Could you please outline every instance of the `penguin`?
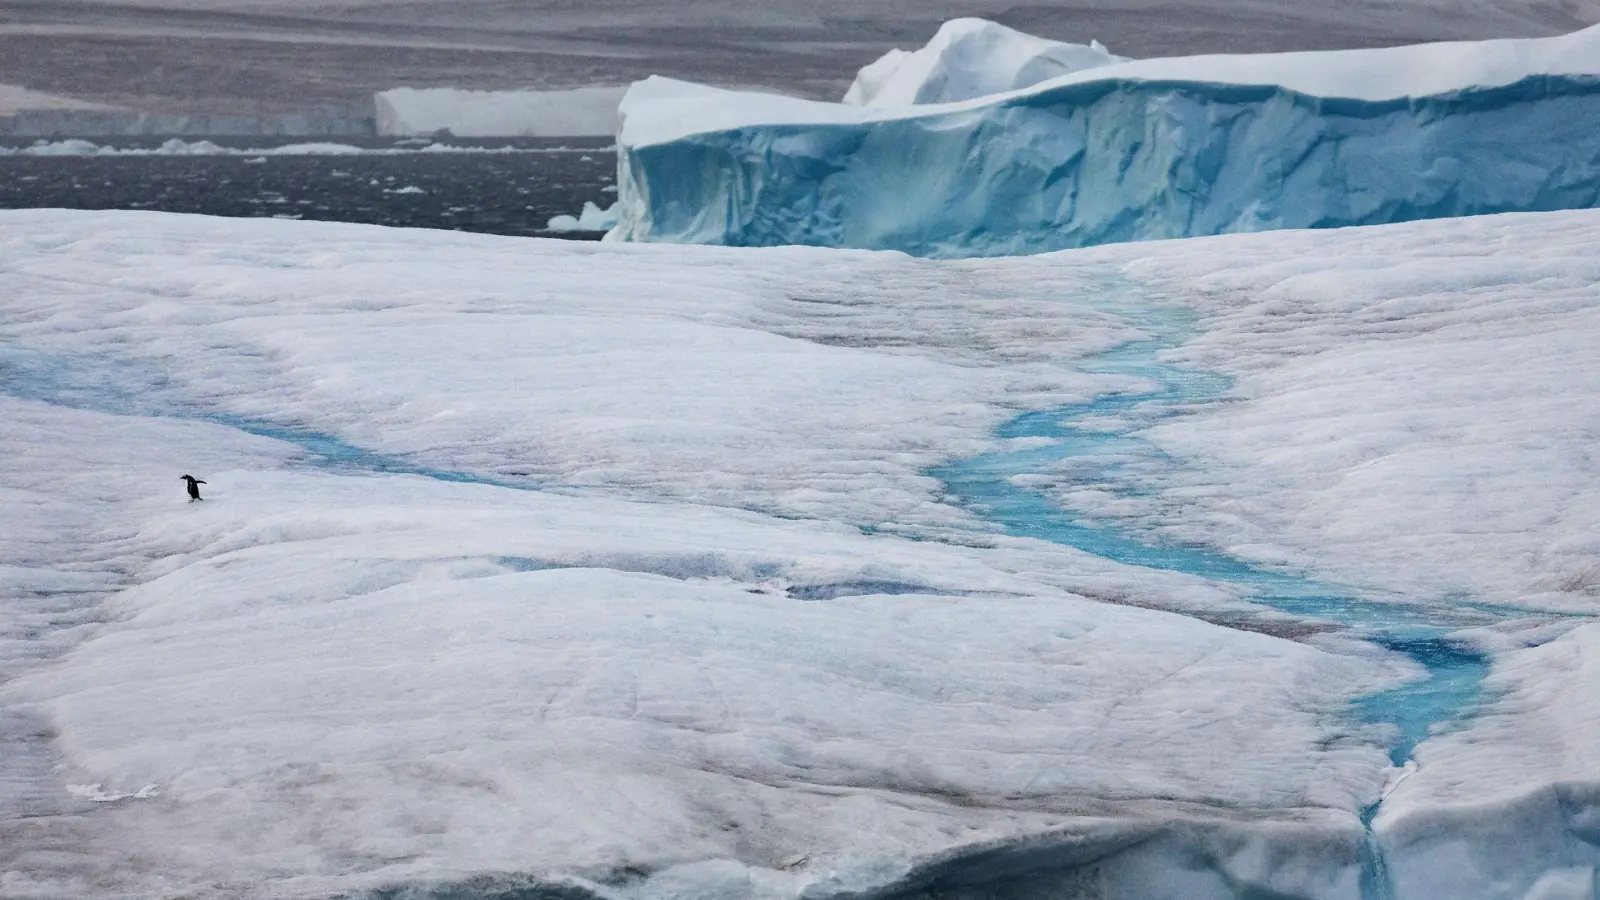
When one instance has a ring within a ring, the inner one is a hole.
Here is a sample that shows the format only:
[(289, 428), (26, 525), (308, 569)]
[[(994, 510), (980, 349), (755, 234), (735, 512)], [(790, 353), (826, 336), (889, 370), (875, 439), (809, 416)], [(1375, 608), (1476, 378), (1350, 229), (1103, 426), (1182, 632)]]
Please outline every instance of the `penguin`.
[(191, 503), (197, 500), (203, 500), (199, 491), (198, 485), (207, 483), (205, 481), (197, 479), (190, 475), (186, 474), (181, 476), (181, 479), (186, 481), (187, 492)]

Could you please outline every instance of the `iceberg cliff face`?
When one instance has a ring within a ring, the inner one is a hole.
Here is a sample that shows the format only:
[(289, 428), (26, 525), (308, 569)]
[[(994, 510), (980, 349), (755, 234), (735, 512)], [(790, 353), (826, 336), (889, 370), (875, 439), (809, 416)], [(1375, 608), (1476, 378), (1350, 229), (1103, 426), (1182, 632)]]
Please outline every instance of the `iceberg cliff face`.
[(726, 92), (657, 80), (636, 85), (623, 103), (624, 125), (619, 144), (619, 225), (612, 238), (738, 245), (797, 244), (899, 250), (931, 257), (1030, 253), (1116, 242), (1293, 228), (1322, 228), (1503, 212), (1600, 206), (1600, 31), (1599, 27), (1561, 38), (1326, 53), (1136, 61), (1074, 73), (1026, 90), (940, 106), (877, 110)]

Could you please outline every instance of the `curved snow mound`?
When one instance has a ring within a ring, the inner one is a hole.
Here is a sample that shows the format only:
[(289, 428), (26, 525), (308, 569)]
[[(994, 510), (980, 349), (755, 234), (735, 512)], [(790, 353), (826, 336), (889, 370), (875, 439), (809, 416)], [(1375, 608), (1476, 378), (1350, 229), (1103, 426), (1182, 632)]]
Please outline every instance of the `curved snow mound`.
[(1326, 228), (1501, 212), (1600, 207), (1600, 26), (1557, 38), (1437, 44), (1370, 50), (1137, 60), (1071, 73), (1022, 90), (953, 103), (883, 109), (720, 90), (654, 78), (631, 87), (620, 108), (618, 225), (610, 239), (742, 245), (798, 244), (900, 250), (918, 255), (952, 257), (1030, 253), (1116, 242), (1293, 228)]
[(953, 102), (1030, 87), (1041, 82), (1086, 69), (1127, 60), (1109, 53), (1097, 40), (1085, 46), (1041, 39), (984, 19), (964, 18), (947, 21), (924, 48), (914, 51), (892, 50), (860, 71), (842, 100), (846, 104), (877, 108)]

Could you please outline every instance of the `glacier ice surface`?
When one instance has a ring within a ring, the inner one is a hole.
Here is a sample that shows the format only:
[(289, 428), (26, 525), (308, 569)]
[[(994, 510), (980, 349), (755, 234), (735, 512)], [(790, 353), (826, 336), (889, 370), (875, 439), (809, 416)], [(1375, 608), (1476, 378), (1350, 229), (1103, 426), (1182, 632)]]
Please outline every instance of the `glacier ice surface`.
[[(0, 521), (5, 631), (0, 797), (0, 867), (7, 896), (80, 896), (84, 883), (140, 898), (230, 889), (310, 897), (404, 885), (562, 885), (575, 896), (892, 897), (1098, 892), (1111, 898), (1358, 897), (1364, 806), (1390, 788), (1374, 823), (1397, 899), (1575, 896), (1595, 871), (1592, 628), (1594, 534), (1600, 533), (1591, 453), (1600, 212), (1564, 212), (1125, 245), (1006, 260), (929, 261), (886, 253), (594, 245), (347, 226), (139, 214), (21, 211), (0, 214)], [(1485, 709), (1468, 729), (1423, 739), (1402, 781), (1377, 736), (1353, 727), (1348, 704), (1418, 674), (1388, 654), (1259, 606), (1227, 584), (1115, 562), (1002, 531), (949, 501), (933, 467), (1057, 439), (994, 432), (1017, 415), (1149, 390), (1153, 371), (1091, 372), (1087, 362), (1150, 332), (1129, 308), (1186, 307), (1194, 330), (1158, 361), (1227, 376), (1227, 398), (1149, 420), (1105, 402), (1101, 434), (1132, 426), (1140, 440), (1117, 446), (1139, 491), (1098, 491), (1041, 458), (1021, 483), (1075, 513), (1267, 566), (1287, 565), (1449, 613), (1488, 600), (1527, 614), (1451, 634), (1491, 660)], [(246, 419), (327, 437), (411, 465), (409, 471), (323, 465), (301, 445), (229, 425)], [(176, 473), (209, 475), (208, 501), (185, 504)]]

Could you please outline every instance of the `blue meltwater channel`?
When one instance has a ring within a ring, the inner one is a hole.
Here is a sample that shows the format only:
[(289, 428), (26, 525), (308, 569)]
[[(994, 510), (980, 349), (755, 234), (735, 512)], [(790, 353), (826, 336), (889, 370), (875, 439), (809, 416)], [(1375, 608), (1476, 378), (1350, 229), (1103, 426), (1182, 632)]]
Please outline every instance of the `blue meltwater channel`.
[(245, 416), (209, 411), (184, 403), (163, 374), (151, 367), (101, 357), (50, 352), (36, 348), (0, 342), (0, 395), (115, 415), (160, 417), (209, 422), (294, 445), (304, 452), (304, 462), (314, 467), (348, 473), (415, 475), (448, 482), (484, 484), (517, 489), (535, 489), (538, 485), (530, 480), (514, 481), (421, 465), (402, 456), (369, 450), (326, 433)]
[[(1044, 475), (1056, 481), (1127, 495), (1149, 492), (1151, 482), (1182, 463), (1164, 455), (1139, 432), (1162, 417), (1221, 398), (1230, 386), (1227, 378), (1160, 363), (1158, 353), (1183, 343), (1193, 332), (1193, 318), (1184, 311), (1144, 308), (1117, 311), (1149, 337), (1122, 344), (1079, 367), (1085, 371), (1136, 376), (1147, 386), (1140, 390), (1106, 395), (1089, 402), (1019, 416), (1000, 428), (1000, 438), (1039, 438), (1020, 449), (989, 453), (930, 471), (947, 485), (950, 498), (1014, 535), (1050, 540), (1122, 563), (1194, 575), (1244, 588), (1254, 602), (1292, 615), (1348, 628), (1354, 635), (1412, 659), (1426, 669), (1426, 677), (1356, 702), (1353, 712), (1363, 724), (1386, 727), (1393, 764), (1403, 766), (1417, 744), (1437, 730), (1457, 725), (1478, 705), (1489, 662), (1482, 654), (1448, 640), (1452, 628), (1495, 620), (1505, 612), (1469, 604), (1429, 605), (1382, 602), (1294, 573), (1257, 567), (1208, 547), (1163, 543), (1117, 523), (1086, 519), (1027, 486), (1017, 476)], [(429, 468), (400, 456), (377, 453), (323, 433), (267, 421), (202, 410), (187, 404), (159, 371), (129, 363), (0, 343), (0, 395), (120, 415), (155, 416), (207, 421), (298, 445), (311, 465), (349, 473), (400, 474), (525, 489), (537, 487), (532, 481), (509, 482), (468, 473)], [(1369, 838), (1363, 866), (1363, 893), (1370, 900), (1387, 897), (1387, 880), (1377, 843)], [(1363, 817), (1370, 825), (1376, 802)]]
[[(1157, 354), (1181, 344), (1194, 333), (1192, 314), (1180, 309), (1117, 310), (1147, 337), (1121, 344), (1079, 366), (1080, 371), (1140, 377), (1146, 387), (1054, 409), (1020, 415), (1001, 426), (996, 437), (1041, 439), (1017, 442), (1023, 449), (1006, 449), (953, 463), (928, 471), (946, 485), (949, 499), (1013, 535), (1052, 541), (1126, 564), (1193, 575), (1242, 587), (1252, 602), (1298, 617), (1345, 628), (1354, 636), (1410, 658), (1425, 670), (1426, 677), (1357, 701), (1351, 711), (1361, 725), (1381, 727), (1389, 736), (1390, 759), (1396, 767), (1405, 766), (1417, 744), (1433, 733), (1460, 725), (1479, 706), (1489, 665), (1486, 655), (1448, 639), (1449, 632), (1470, 624), (1493, 621), (1506, 613), (1473, 603), (1419, 604), (1370, 599), (1355, 591), (1295, 573), (1257, 566), (1205, 546), (1165, 543), (1116, 519), (1083, 517), (1029, 484), (1085, 487), (1123, 497), (1145, 496), (1162, 473), (1181, 465), (1139, 434), (1162, 417), (1223, 398), (1231, 383), (1226, 377), (1163, 364)], [(1382, 856), (1369, 834), (1362, 885), (1365, 898), (1382, 898), (1389, 894)], [(1375, 801), (1362, 815), (1368, 826), (1379, 806)]]

